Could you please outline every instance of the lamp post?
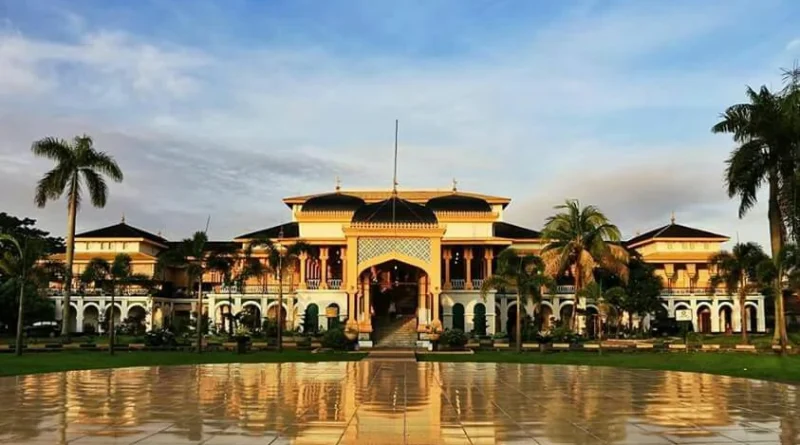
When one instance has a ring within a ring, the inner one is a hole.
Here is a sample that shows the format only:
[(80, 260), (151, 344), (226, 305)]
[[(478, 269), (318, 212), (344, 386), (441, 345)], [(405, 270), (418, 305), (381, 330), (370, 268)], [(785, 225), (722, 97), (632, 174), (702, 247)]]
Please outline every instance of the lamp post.
[(276, 316), (277, 320), (277, 351), (282, 353), (282, 339), (283, 321), (282, 319), (283, 303), (282, 274), (283, 248), (281, 241), (284, 235), (282, 227), (278, 236), (278, 240), (275, 246), (278, 252), (278, 271), (277, 269), (279, 283), (278, 302), (278, 307)]

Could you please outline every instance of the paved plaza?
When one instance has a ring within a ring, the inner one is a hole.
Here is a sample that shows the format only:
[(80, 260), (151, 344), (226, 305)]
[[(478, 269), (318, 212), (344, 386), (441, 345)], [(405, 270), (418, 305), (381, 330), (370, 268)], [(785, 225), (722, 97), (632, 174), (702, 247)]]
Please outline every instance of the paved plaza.
[(563, 366), (366, 361), (358, 362), (180, 366), (83, 371), (6, 378), (0, 379), (0, 443), (5, 444), (292, 444), (494, 444), (617, 443), (631, 444), (710, 443), (800, 443), (800, 422), (797, 388), (791, 385), (689, 373)]

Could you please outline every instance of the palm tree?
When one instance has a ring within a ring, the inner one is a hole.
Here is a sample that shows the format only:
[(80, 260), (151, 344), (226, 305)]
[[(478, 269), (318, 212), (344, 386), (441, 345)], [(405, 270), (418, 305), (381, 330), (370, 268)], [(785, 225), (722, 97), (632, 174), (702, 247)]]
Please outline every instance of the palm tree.
[[(177, 248), (168, 250), (158, 257), (158, 269), (163, 271), (167, 267), (186, 268), (190, 289), (196, 282), (197, 286), (196, 321), (196, 329), (198, 353), (202, 353), (203, 325), (203, 275), (217, 265), (233, 254), (234, 250), (232, 246), (222, 246), (211, 248), (205, 231), (196, 231), (191, 238), (184, 239)], [(214, 308), (208, 308), (209, 312)]]
[[(68, 212), (66, 250), (66, 267), (63, 306), (65, 311), (69, 311), (72, 282), (75, 228), (77, 214), (86, 188), (93, 206), (101, 208), (107, 204), (108, 188), (104, 175), (116, 182), (121, 182), (124, 175), (113, 157), (94, 148), (92, 139), (86, 135), (74, 137), (71, 143), (65, 140), (48, 137), (34, 142), (30, 150), (37, 156), (44, 157), (55, 161), (56, 166), (45, 174), (39, 181), (36, 189), (35, 202), (39, 207), (45, 207), (47, 202), (58, 200), (66, 193), (68, 204)], [(62, 325), (62, 335), (68, 335), (69, 322)]]
[(12, 288), (19, 286), (18, 314), (15, 347), (15, 354), (19, 356), (22, 352), (22, 343), (24, 320), (24, 295), (26, 286), (33, 283), (37, 286), (46, 281), (46, 274), (44, 268), (39, 264), (39, 260), (45, 256), (45, 246), (43, 240), (25, 237), (21, 243), (11, 235), (5, 234), (0, 234), (0, 243), (7, 242), (14, 246), (17, 255), (9, 251), (0, 256), (0, 273), (7, 275), (11, 278), (3, 284)]
[(132, 258), (127, 253), (121, 253), (116, 255), (111, 263), (101, 258), (94, 258), (90, 260), (81, 276), (81, 281), (88, 283), (107, 283), (107, 287), (110, 292), (111, 301), (108, 313), (109, 347), (110, 354), (113, 356), (116, 336), (114, 321), (115, 298), (118, 291), (123, 291), (128, 285), (136, 283), (143, 285), (149, 281), (149, 277), (143, 274), (133, 273)]
[(250, 248), (260, 248), (264, 250), (267, 256), (268, 270), (275, 272), (279, 281), (278, 304), (276, 317), (277, 323), (277, 346), (278, 352), (282, 352), (282, 340), (284, 324), (283, 313), (283, 275), (293, 261), (298, 261), (301, 253), (306, 253), (310, 250), (310, 246), (303, 242), (296, 242), (286, 245), (279, 241), (283, 238), (282, 229), (279, 234), (277, 243), (268, 238), (264, 237), (255, 239), (250, 242)]
[(745, 307), (747, 293), (759, 289), (758, 276), (758, 267), (768, 258), (759, 245), (755, 243), (750, 242), (736, 244), (731, 252), (723, 251), (714, 255), (709, 262), (717, 268), (716, 275), (711, 277), (710, 284), (713, 289), (723, 284), (728, 295), (737, 295), (739, 302), (742, 340), (743, 344), (748, 344), (747, 329), (747, 319)]
[[(768, 186), (768, 215), (772, 258), (777, 258), (786, 240), (786, 228), (783, 221), (789, 221), (792, 229), (797, 221), (794, 209), (797, 192), (797, 182), (798, 110), (796, 106), (788, 106), (792, 99), (780, 94), (774, 94), (764, 85), (757, 92), (748, 86), (746, 92), (749, 102), (730, 106), (721, 116), (722, 120), (711, 128), (713, 133), (731, 133), (737, 145), (728, 159), (725, 179), (729, 196), (740, 198), (739, 217), (743, 217), (757, 203), (757, 192), (765, 182)], [(783, 346), (787, 342), (783, 300), (780, 296), (783, 271), (778, 269), (778, 278), (774, 283), (776, 323), (774, 339)], [(782, 207), (781, 202), (789, 204)]]
[(546, 244), (541, 253), (547, 273), (554, 278), (561, 277), (569, 270), (574, 278), (575, 292), (572, 319), (572, 330), (577, 330), (577, 320), (576, 313), (579, 294), (585, 285), (593, 281), (595, 269), (603, 268), (617, 275), (623, 280), (627, 279), (628, 270), (627, 266), (628, 252), (620, 243), (621, 236), (618, 228), (609, 222), (608, 218), (595, 206), (580, 207), (579, 200), (567, 200), (565, 204), (554, 207), (561, 212), (548, 218), (541, 236)]
[(545, 268), (541, 258), (533, 255), (524, 255), (512, 249), (506, 249), (497, 256), (497, 268), (493, 275), (485, 279), (481, 288), (481, 296), (485, 299), (490, 290), (509, 290), (514, 289), (516, 293), (516, 316), (515, 339), (517, 352), (522, 352), (522, 337), (521, 326), (522, 300), (524, 296), (526, 303), (534, 304), (534, 314), (542, 298), (542, 289), (546, 287), (552, 287), (553, 281), (543, 273)]

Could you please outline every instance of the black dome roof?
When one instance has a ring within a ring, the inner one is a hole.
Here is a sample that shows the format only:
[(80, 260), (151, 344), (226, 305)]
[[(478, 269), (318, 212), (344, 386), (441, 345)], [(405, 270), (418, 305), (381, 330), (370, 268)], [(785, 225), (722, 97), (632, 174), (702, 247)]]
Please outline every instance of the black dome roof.
[(396, 222), (401, 223), (415, 223), (436, 224), (438, 221), (432, 210), (422, 205), (414, 203), (401, 199), (396, 196), (392, 196), (391, 198), (375, 203), (364, 205), (355, 212), (352, 218), (352, 222), (363, 222), (386, 223)]
[(430, 199), (425, 206), (434, 211), (458, 211), (481, 212), (491, 212), (491, 207), (485, 200), (478, 198), (455, 193)]
[(302, 211), (340, 211), (344, 210), (348, 211), (355, 210), (361, 207), (365, 204), (364, 200), (358, 197), (337, 192), (323, 195), (316, 196), (307, 200), (303, 205)]

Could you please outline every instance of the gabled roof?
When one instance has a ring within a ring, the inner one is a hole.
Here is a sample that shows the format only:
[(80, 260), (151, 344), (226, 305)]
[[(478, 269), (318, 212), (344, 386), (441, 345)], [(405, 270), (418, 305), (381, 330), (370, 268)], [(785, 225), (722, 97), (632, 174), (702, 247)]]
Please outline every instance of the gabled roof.
[(495, 237), (515, 239), (537, 239), (541, 238), (541, 233), (537, 231), (512, 224), (504, 222), (493, 222), (493, 236)]
[(268, 238), (273, 239), (278, 238), (282, 228), (283, 232), (283, 238), (295, 238), (299, 237), (299, 226), (297, 222), (291, 222), (272, 227), (241, 235), (235, 238), (239, 239)]
[(674, 223), (673, 223), (654, 229), (630, 239), (625, 244), (631, 246), (647, 241), (659, 239), (717, 239), (723, 241), (727, 241), (730, 237)]
[(128, 238), (143, 239), (166, 246), (168, 242), (165, 238), (126, 224), (125, 221), (114, 225), (77, 234), (75, 237), (87, 239), (96, 238), (115, 238), (124, 239)]
[[(470, 197), (481, 199), (490, 204), (502, 204), (505, 208), (510, 202), (509, 198), (459, 191), (455, 191), (449, 190), (401, 190), (397, 191), (397, 196), (404, 200), (419, 204), (424, 204), (430, 200), (437, 197), (454, 195)], [(339, 193), (356, 197), (362, 199), (367, 203), (374, 203), (386, 200), (392, 197), (393, 195), (391, 190), (341, 190)], [(302, 204), (313, 198), (330, 194), (331, 193), (319, 193), (321, 194), (304, 195), (285, 198), (283, 201), (289, 206), (296, 204)]]

